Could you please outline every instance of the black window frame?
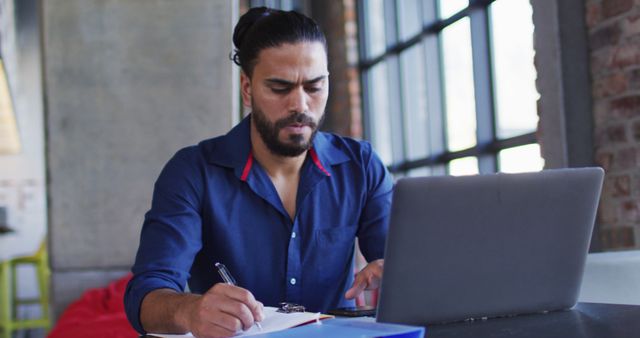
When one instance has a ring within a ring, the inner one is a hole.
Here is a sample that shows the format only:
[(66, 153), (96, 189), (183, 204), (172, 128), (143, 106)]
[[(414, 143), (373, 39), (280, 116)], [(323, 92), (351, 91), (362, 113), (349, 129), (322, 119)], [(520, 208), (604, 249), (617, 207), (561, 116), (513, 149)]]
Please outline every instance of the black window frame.
[[(423, 27), (421, 31), (405, 40), (395, 42), (387, 46), (384, 53), (368, 59), (366, 33), (368, 24), (365, 15), (366, 0), (357, 0), (359, 36), (359, 58), (358, 67), (360, 71), (364, 126), (364, 138), (371, 140), (372, 130), (372, 120), (369, 94), (370, 90), (366, 72), (385, 60), (399, 60), (401, 54), (410, 48), (422, 43), (427, 44), (423, 50), (430, 62), (425, 63), (426, 70), (427, 102), (429, 118), (427, 129), (429, 133), (431, 155), (410, 161), (405, 154), (407, 145), (404, 141), (398, 145), (398, 125), (403, 126), (402, 119), (405, 114), (402, 110), (401, 103), (394, 102), (394, 108), (401, 112), (396, 118), (400, 120), (391, 124), (392, 134), (393, 160), (388, 169), (395, 174), (406, 175), (412, 170), (428, 167), (432, 169), (432, 174), (444, 174), (449, 163), (453, 160), (472, 156), (478, 158), (478, 170), (480, 174), (499, 171), (498, 157), (500, 151), (510, 148), (538, 143), (535, 131), (507, 138), (499, 138), (496, 132), (496, 114), (493, 72), (493, 61), (491, 43), (489, 7), (493, 2), (506, 0), (470, 0), (468, 6), (447, 18), (442, 19), (438, 17), (438, 0), (422, 0)], [(451, 151), (446, 148), (446, 111), (444, 107), (444, 90), (441, 33), (445, 28), (466, 17), (470, 18), (476, 117), (477, 125), (476, 134), (477, 144), (473, 147), (457, 151)], [(399, 30), (397, 9), (399, 0), (385, 0), (385, 11), (392, 11), (393, 25), (396, 36)], [(401, 66), (396, 61), (394, 73), (402, 77)], [(401, 78), (394, 87), (400, 89)], [(401, 101), (399, 96), (394, 98), (390, 94), (390, 99)]]

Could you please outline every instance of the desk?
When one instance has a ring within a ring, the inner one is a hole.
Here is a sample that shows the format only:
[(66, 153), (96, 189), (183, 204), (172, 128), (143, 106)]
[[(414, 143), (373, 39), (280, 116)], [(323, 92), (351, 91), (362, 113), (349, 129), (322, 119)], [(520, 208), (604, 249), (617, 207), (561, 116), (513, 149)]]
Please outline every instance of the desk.
[[(640, 306), (634, 305), (603, 304), (591, 303), (580, 303), (571, 310), (551, 312), (546, 314), (525, 315), (508, 318), (500, 318), (483, 321), (465, 322), (449, 324), (428, 326), (425, 338), (501, 338), (506, 337), (515, 338), (640, 338)], [(151, 336), (141, 336), (142, 338)]]
[(572, 310), (520, 316), (479, 321), (450, 324), (428, 326), (426, 338), (446, 338), (450, 337), (463, 338), (500, 338), (504, 337), (521, 338), (633, 338), (640, 337), (640, 306), (632, 305), (602, 304), (592, 303), (580, 303)]

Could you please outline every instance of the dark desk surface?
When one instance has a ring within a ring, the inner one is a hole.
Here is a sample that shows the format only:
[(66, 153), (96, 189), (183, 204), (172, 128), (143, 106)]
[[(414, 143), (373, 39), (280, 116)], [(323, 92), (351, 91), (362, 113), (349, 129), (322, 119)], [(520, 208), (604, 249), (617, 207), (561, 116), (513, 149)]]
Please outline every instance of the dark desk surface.
[(504, 337), (523, 338), (555, 338), (636, 338), (640, 337), (640, 306), (630, 305), (580, 303), (569, 311), (560, 311), (541, 314), (524, 315), (508, 318), (498, 318), (481, 321), (465, 322), (450, 324), (428, 326), (426, 338), (446, 338), (450, 337), (461, 338), (500, 338)]
[(585, 303), (580, 303), (569, 311), (559, 311), (542, 314), (525, 315), (507, 318), (497, 318), (488, 320), (428, 326), (425, 338), (501, 338), (505, 337), (514, 338), (640, 338), (640, 306), (629, 305)]

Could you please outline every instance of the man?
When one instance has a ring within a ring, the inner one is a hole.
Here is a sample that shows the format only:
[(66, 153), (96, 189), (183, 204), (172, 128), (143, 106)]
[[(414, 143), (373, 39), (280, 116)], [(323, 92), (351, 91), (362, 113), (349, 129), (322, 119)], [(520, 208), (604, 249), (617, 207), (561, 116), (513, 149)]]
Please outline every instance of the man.
[[(256, 8), (241, 17), (234, 31), (235, 55), (232, 60), (242, 67), (241, 86), (243, 102), (253, 112), (227, 134), (179, 151), (164, 168), (155, 186), (152, 207), (146, 215), (132, 279), (128, 286), (125, 302), (128, 319), (139, 332), (193, 333), (197, 337), (231, 336), (261, 320), (263, 303), (275, 307), (281, 302), (298, 303), (313, 311), (324, 311), (337, 307), (353, 305), (353, 299), (365, 290), (378, 288), (383, 270), (383, 253), (393, 184), (386, 169), (368, 144), (317, 131), (324, 115), (329, 86), (325, 37), (314, 21), (298, 13)], [(369, 265), (353, 276), (354, 240), (356, 236)], [(237, 281), (237, 286), (223, 283), (213, 266), (217, 262), (224, 263)], [(187, 280), (192, 293), (183, 293)]]

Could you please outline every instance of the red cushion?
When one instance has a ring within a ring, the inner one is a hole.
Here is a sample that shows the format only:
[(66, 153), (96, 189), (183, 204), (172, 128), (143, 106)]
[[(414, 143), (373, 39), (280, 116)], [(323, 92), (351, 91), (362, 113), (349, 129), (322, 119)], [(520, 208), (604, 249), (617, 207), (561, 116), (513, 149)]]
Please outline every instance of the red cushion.
[(128, 275), (120, 279), (111, 283), (105, 288), (90, 289), (83, 294), (80, 299), (74, 302), (66, 309), (53, 328), (47, 337), (50, 338), (84, 338), (88, 337), (97, 338), (136, 338), (140, 336), (131, 326), (128, 321), (125, 314), (123, 300), (126, 286), (132, 275)]

